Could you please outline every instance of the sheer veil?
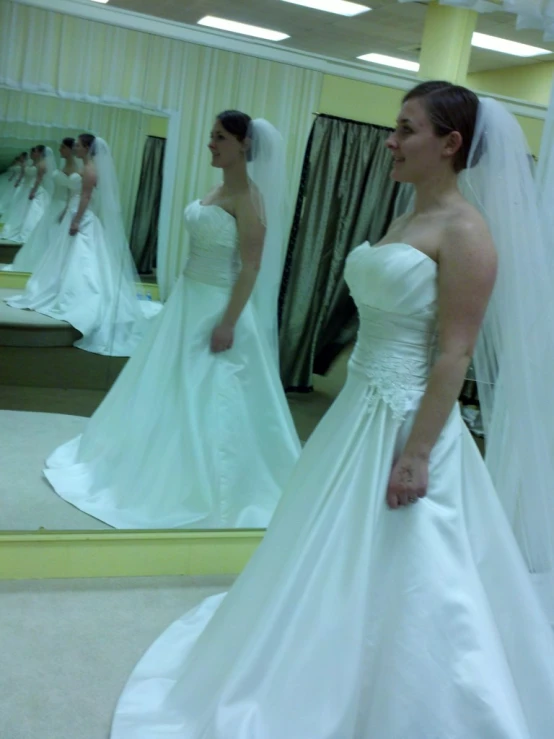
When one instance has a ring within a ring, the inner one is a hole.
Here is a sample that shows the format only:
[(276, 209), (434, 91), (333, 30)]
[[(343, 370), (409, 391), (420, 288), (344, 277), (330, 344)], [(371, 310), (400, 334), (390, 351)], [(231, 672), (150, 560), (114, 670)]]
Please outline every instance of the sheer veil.
[[(107, 142), (96, 136), (90, 148), (97, 174), (97, 188), (95, 210), (104, 228), (108, 242), (110, 257), (113, 261), (114, 268), (118, 270), (120, 299), (136, 298), (137, 287), (140, 281), (129, 247), (124, 228), (120, 199), (118, 181), (112, 156)], [(136, 300), (136, 312), (138, 317), (140, 313), (140, 303)]]
[(550, 620), (554, 623), (554, 384), (552, 376), (554, 361), (554, 302), (551, 296), (552, 258), (549, 253), (550, 231), (547, 238), (541, 222), (535, 183), (526, 141), (517, 120), (499, 102), (482, 98), (467, 170), (461, 175), (460, 184), (465, 196), (479, 208), (488, 223), (498, 254), (498, 276), (475, 351), (474, 360), (486, 440), (486, 462), (499, 496), (511, 523), (529, 570)]
[(267, 337), (276, 362), (279, 367), (278, 336), (278, 299), (286, 250), (286, 242), (287, 220), (285, 146), (281, 135), (274, 126), (264, 119), (256, 119), (251, 122), (248, 136), (251, 140), (250, 154), (247, 170), (251, 185), (252, 197), (266, 228), (262, 261), (252, 298), (262, 329)]

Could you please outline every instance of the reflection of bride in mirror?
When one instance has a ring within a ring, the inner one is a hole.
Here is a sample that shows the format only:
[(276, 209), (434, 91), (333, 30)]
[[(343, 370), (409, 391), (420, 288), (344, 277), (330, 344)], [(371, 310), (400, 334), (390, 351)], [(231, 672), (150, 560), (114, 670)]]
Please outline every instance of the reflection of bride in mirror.
[(154, 326), (129, 361), (105, 400), (90, 420), (84, 434), (59, 447), (47, 461), (46, 476), (58, 494), (87, 513), (117, 528), (234, 528), (265, 527), (270, 520), (283, 487), (298, 456), (300, 446), (279, 377), (277, 355), (277, 300), (281, 274), (286, 221), (282, 214), (285, 194), (284, 145), (280, 134), (265, 120), (252, 121), (246, 114), (229, 110), (217, 117), (211, 135), (212, 165), (223, 170), (223, 182), (203, 200), (189, 204), (184, 213), (191, 240), (189, 260)]
[(52, 177), (55, 164), (52, 149), (41, 144), (34, 147), (31, 151), (32, 164), (25, 167), (23, 185), (21, 191), (13, 201), (11, 206), (5, 217), (4, 226), (1, 235), (3, 239), (24, 244), (44, 213), (50, 201), (53, 187)]
[(0, 176), (0, 216), (5, 208), (6, 200), (13, 194), (15, 182), (16, 182), (20, 171), (20, 155), (19, 155), (13, 159), (9, 166)]
[(75, 174), (80, 180), (79, 169), (73, 150), (75, 139), (68, 137), (63, 140), (59, 149), (63, 162), (62, 168), (54, 171), (52, 179), (54, 184), (52, 197), (48, 206), (37, 224), (22, 247), (17, 253), (12, 264), (4, 267), (4, 271), (11, 271), (32, 272), (37, 268), (47, 252), (49, 245), (68, 231), (68, 226), (64, 221), (71, 196), (70, 178)]
[[(24, 179), (25, 169), (28, 162), (28, 156), (27, 152), (22, 152), (15, 160), (13, 176), (10, 179), (10, 187), (7, 188), (0, 201), (0, 216), (4, 224), (7, 216), (16, 196), (20, 196), (22, 192), (21, 185)], [(3, 239), (3, 234), (0, 234)]]
[(156, 312), (161, 306), (136, 299), (138, 278), (124, 232), (120, 206), (117, 180), (110, 150), (105, 141), (90, 134), (82, 134), (75, 142), (75, 155), (83, 161), (82, 175), (74, 171), (67, 178), (69, 197), (61, 229), (27, 283), (24, 293), (6, 301), (12, 307), (32, 310), (69, 323), (82, 333), (83, 337), (74, 344), (79, 348), (99, 354), (114, 356), (129, 356), (142, 337), (146, 324), (145, 311)]

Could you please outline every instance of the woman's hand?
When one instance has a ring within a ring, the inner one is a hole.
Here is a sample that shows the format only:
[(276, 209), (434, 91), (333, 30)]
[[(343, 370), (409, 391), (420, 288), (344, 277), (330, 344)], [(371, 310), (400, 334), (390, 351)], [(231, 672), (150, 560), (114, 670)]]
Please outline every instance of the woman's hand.
[(79, 230), (79, 221), (75, 219), (73, 219), (70, 226), (69, 233), (69, 234), (73, 236), (77, 234)]
[(234, 339), (234, 327), (223, 324), (220, 324), (214, 328), (211, 337), (210, 346), (212, 353), (218, 353), (229, 350), (232, 347)]
[(33, 200), (35, 198), (35, 194), (34, 192), (30, 192), (28, 199), (31, 200)]
[(388, 506), (393, 509), (415, 503), (426, 495), (428, 483), (428, 473), (429, 463), (427, 458), (409, 454), (403, 454), (394, 465), (390, 478), (386, 496)]

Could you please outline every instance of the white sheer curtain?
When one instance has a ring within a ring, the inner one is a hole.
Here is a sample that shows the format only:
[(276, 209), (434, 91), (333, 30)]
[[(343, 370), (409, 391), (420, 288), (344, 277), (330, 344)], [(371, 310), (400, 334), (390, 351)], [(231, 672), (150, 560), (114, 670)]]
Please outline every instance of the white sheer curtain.
[(19, 4), (5, 1), (0, 4), (0, 86), (30, 92), (40, 92), (65, 99), (108, 104), (174, 114), (169, 134), (179, 140), (177, 147), (168, 139), (164, 186), (171, 198), (171, 207), (164, 211), (169, 222), (162, 225), (168, 236), (158, 254), (158, 276), (162, 297), (166, 297), (184, 262), (186, 254), (186, 237), (182, 215), (186, 202), (202, 195), (215, 181), (217, 173), (210, 169), (205, 147), (214, 116), (226, 107), (240, 108), (254, 117), (265, 117), (279, 129), (287, 142), (287, 164), (293, 201), (299, 178), (305, 145), (312, 121), (312, 113), (318, 109), (323, 73), (231, 52), (224, 51)]
[(140, 173), (140, 165), (148, 128), (149, 116), (141, 111), (59, 98), (49, 95), (24, 92), (17, 90), (0, 89), (0, 142), (8, 141), (12, 142), (19, 139), (36, 143), (50, 143), (58, 160), (57, 147), (62, 139), (69, 136), (75, 138), (79, 133), (90, 132), (107, 140), (111, 148), (118, 176), (124, 224), (128, 236), (131, 223)]

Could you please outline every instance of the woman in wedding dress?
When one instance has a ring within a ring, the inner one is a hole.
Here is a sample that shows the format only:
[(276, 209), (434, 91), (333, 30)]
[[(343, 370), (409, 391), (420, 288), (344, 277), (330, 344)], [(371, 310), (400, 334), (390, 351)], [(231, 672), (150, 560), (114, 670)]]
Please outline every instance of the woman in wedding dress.
[[(534, 197), (523, 136), (515, 120), (494, 100), (479, 101), (471, 91), (446, 83), (423, 83), (406, 96), (396, 129), (387, 142), (393, 158), (393, 178), (416, 185), (415, 211), (394, 223), (380, 245), (362, 244), (349, 255), (345, 276), (360, 313), (360, 329), (344, 389), (305, 446), (263, 542), (228, 594), (209, 598), (168, 628), (140, 661), (121, 696), (113, 722), (112, 739), (491, 739), (546, 739), (554, 735), (554, 638), (512, 531), (483, 460), (463, 422), (456, 401), (495, 279), (496, 257), (489, 230), (505, 235), (499, 253), (498, 287), (504, 284), (503, 254), (524, 246), (523, 261), (531, 259), (535, 241), (511, 242), (513, 217), (540, 239), (537, 224), (521, 215), (525, 198)], [(457, 175), (465, 166), (471, 193), (483, 199), (485, 219), (458, 191)], [(494, 155), (499, 142), (507, 142), (500, 162)], [(518, 162), (515, 181), (502, 179), (514, 171), (509, 162)], [(505, 212), (493, 208), (498, 197)]]
[[(1, 221), (5, 224), (11, 206), (16, 194), (21, 193), (20, 186), (24, 178), (26, 164), (28, 156), (26, 152), (24, 152), (17, 157), (15, 161), (13, 177), (10, 180), (10, 186), (7, 188), (0, 201), (0, 213)], [(0, 236), (2, 235), (0, 231)]]
[(277, 357), (277, 302), (285, 245), (285, 219), (282, 212), (285, 194), (284, 145), (278, 132), (265, 120), (252, 121), (243, 113), (228, 110), (216, 119), (209, 143), (213, 166), (223, 171), (223, 183), (203, 199), (187, 205), (184, 218), (191, 237), (190, 257), (155, 325), (132, 357), (82, 435), (58, 448), (47, 460), (46, 476), (57, 493), (80, 509), (117, 528), (264, 528), (271, 518), (281, 492), (299, 454), (300, 446), (280, 380)]
[(17, 156), (11, 163), (9, 167), (0, 175), (0, 213), (1, 215), (4, 200), (9, 193), (10, 195), (19, 172), (19, 159)]
[(111, 356), (129, 356), (138, 344), (147, 328), (147, 318), (151, 318), (161, 308), (160, 304), (138, 300), (136, 291), (138, 280), (122, 224), (117, 181), (109, 148), (104, 140), (88, 134), (82, 134), (75, 143), (75, 155), (84, 161), (82, 175), (75, 171), (68, 176), (66, 182), (69, 192), (69, 200), (60, 229), (56, 230), (57, 237), (27, 283), (24, 293), (6, 300), (10, 306), (22, 309), (30, 309), (71, 324), (83, 335), (74, 346), (95, 353)]
[(51, 148), (43, 145), (37, 145), (34, 151), (34, 159), (36, 170), (36, 178), (28, 197), (29, 201), (23, 221), (16, 238), (24, 245), (44, 214), (50, 203), (54, 187), (53, 176), (55, 169), (55, 159)]
[(59, 149), (63, 162), (62, 168), (54, 171), (52, 176), (53, 186), (53, 192), (50, 202), (43, 215), (22, 247), (17, 253), (12, 264), (4, 267), (4, 271), (34, 272), (47, 252), (50, 245), (67, 232), (66, 226), (62, 224), (70, 202), (71, 192), (69, 185), (69, 179), (73, 173), (79, 174), (79, 169), (73, 151), (75, 140), (69, 137), (63, 140)]
[(53, 159), (51, 149), (42, 145), (37, 145), (31, 150), (30, 163), (26, 163), (23, 168), (23, 178), (14, 197), (6, 214), (4, 225), (1, 234), (2, 239), (23, 244), (42, 215), (50, 200), (53, 169)]

